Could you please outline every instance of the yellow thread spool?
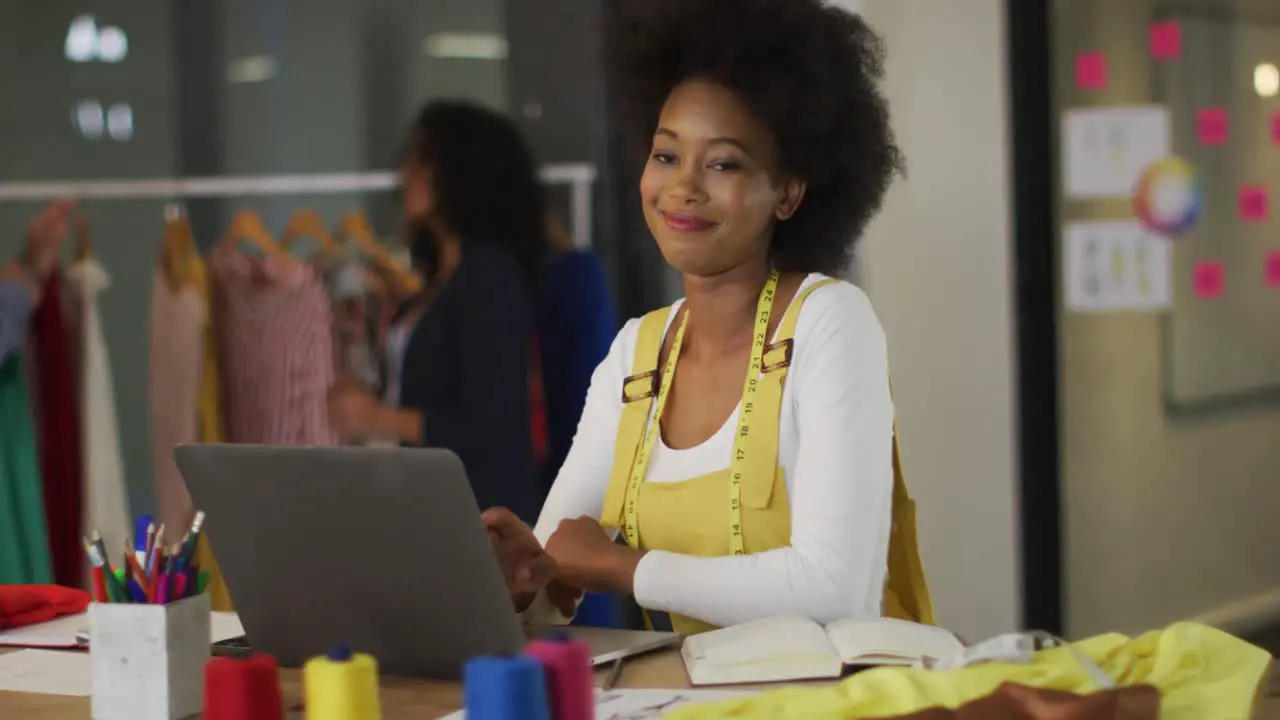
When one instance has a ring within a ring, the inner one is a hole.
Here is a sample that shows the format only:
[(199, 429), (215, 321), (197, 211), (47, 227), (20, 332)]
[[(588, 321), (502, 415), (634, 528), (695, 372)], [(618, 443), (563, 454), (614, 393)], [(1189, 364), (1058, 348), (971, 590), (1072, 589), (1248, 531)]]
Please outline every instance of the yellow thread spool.
[(381, 720), (377, 662), (372, 656), (365, 654), (353, 654), (346, 647), (338, 647), (331, 650), (328, 655), (309, 659), (304, 667), (305, 711), (307, 720)]

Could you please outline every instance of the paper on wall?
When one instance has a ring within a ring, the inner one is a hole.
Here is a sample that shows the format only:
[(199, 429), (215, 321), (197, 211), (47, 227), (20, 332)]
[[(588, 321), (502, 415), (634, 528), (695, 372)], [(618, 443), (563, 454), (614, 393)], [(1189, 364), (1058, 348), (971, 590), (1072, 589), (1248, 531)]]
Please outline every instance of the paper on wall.
[(47, 650), (24, 650), (0, 655), (0, 691), (6, 691), (86, 697), (92, 695), (91, 668), (89, 654), (82, 652)]
[(1063, 276), (1064, 300), (1067, 311), (1088, 313), (1122, 311), (1164, 311), (1172, 306), (1172, 249), (1170, 241), (1149, 232), (1136, 221), (1100, 221), (1067, 224), (1063, 232)]
[(1171, 153), (1171, 120), (1169, 111), (1163, 106), (1150, 105), (1093, 109), (1074, 109), (1063, 114), (1062, 125), (1063, 186), (1067, 198), (1074, 200), (1130, 198), (1145, 168)]

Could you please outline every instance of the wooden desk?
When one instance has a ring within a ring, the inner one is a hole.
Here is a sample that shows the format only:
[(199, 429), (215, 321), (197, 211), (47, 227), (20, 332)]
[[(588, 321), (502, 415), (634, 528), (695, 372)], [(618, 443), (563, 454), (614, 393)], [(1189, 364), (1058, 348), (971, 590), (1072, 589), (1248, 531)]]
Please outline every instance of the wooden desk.
[[(460, 686), (455, 683), (383, 679), (381, 699), (384, 720), (399, 720), (411, 718), (441, 717), (459, 709), (462, 701)], [(0, 718), (21, 718), (25, 720), (84, 720), (90, 717), (90, 699), (58, 696), (0, 692)], [(686, 688), (688, 684), (678, 652), (670, 650), (634, 659), (624, 665), (617, 687), (630, 688)], [(1280, 720), (1280, 668), (1274, 670), (1270, 683), (1258, 705), (1254, 720)], [(282, 670), (282, 683), (286, 710), (299, 710), (302, 701), (300, 671)], [(603, 681), (606, 670), (598, 673), (598, 681)]]
[[(381, 688), (381, 701), (384, 720), (435, 718), (454, 712), (462, 707), (462, 695), (459, 683), (384, 678)], [(0, 718), (30, 720), (85, 720), (90, 717), (90, 698), (5, 692), (0, 691)], [(685, 688), (689, 685), (677, 650), (669, 650), (632, 659), (624, 664), (618, 684), (621, 688)], [(286, 710), (299, 710), (302, 704), (301, 671), (281, 670), (282, 688)], [(608, 667), (597, 673), (597, 684), (603, 683)]]

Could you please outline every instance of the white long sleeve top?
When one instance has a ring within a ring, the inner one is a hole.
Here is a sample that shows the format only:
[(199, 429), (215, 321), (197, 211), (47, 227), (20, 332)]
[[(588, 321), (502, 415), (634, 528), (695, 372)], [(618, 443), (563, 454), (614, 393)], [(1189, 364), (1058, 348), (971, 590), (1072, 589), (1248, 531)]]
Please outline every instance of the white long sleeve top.
[[(721, 627), (784, 614), (798, 614), (823, 623), (847, 617), (878, 617), (881, 613), (892, 511), (892, 439), (895, 411), (890, 397), (886, 337), (866, 295), (856, 286), (842, 282), (819, 287), (803, 302), (795, 329), (795, 351), (782, 396), (778, 461), (784, 469), (791, 515), (790, 546), (743, 556), (701, 557), (651, 549), (640, 562), (634, 578), (635, 599), (646, 609), (680, 613)], [(621, 384), (631, 369), (640, 321), (631, 319), (618, 333), (605, 360), (595, 370), (572, 448), (557, 477), (533, 532), (544, 545), (562, 519), (585, 515), (599, 519), (613, 463), (614, 445), (622, 409)], [(673, 450), (657, 439), (645, 482), (672, 482), (728, 468), (738, 410), (714, 436), (694, 448)], [(539, 601), (530, 611), (541, 617), (549, 605)], [(825, 278), (812, 273), (800, 289)]]

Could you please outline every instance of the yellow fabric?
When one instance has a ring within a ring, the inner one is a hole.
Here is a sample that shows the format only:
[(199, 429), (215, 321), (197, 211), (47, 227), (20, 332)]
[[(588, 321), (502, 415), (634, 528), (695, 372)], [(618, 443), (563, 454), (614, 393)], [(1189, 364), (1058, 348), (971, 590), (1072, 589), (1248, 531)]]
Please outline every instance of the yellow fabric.
[[(786, 375), (787, 344), (794, 342), (795, 325), (801, 305), (811, 292), (836, 280), (828, 279), (809, 286), (792, 300), (763, 359), (766, 370), (757, 391), (746, 477), (742, 489), (742, 517), (745, 552), (762, 552), (788, 545), (790, 538), (790, 511), (783, 470), (777, 463), (781, 398)], [(641, 483), (637, 500), (640, 547), (705, 557), (729, 555), (728, 469), (678, 482)], [(624, 405), (615, 443), (614, 463), (602, 510), (601, 523), (606, 528), (621, 528), (624, 498), (633, 460), (643, 438), (654, 400), (652, 391), (670, 307), (646, 314), (639, 327), (631, 376), (655, 373), (623, 384)], [(916, 544), (914, 508), (900, 472), (895, 431), (894, 446), (895, 480), (892, 529), (883, 612), (888, 616), (932, 624), (934, 620)], [(672, 613), (673, 630), (689, 635), (714, 629), (713, 625)]]
[[(1066, 647), (1038, 652), (1035, 662), (1026, 665), (988, 664), (946, 671), (886, 667), (865, 671), (832, 686), (817, 688), (793, 687), (739, 700), (703, 704), (677, 710), (666, 716), (672, 720), (718, 720), (722, 718), (827, 720), (838, 718), (884, 718), (941, 706), (952, 709), (990, 694), (1006, 681), (1039, 688), (1086, 694), (1097, 689)], [(1152, 631), (1133, 639), (1117, 634), (1101, 635), (1078, 642), (1074, 646), (1095, 661), (1119, 685), (1151, 684), (1161, 691), (1161, 719), (1170, 720), (1246, 719), (1252, 716), (1254, 703), (1270, 677), (1271, 654), (1212, 627), (1191, 623), (1179, 623), (1159, 631)]]
[[(225, 438), (222, 411), (219, 366), (217, 358), (216, 329), (213, 320), (214, 300), (210, 282), (203, 260), (195, 255), (191, 260), (190, 276), (197, 287), (204, 302), (207, 313), (202, 371), (198, 403), (198, 437), (201, 442), (222, 442)], [(197, 546), (196, 557), (199, 568), (208, 575), (206, 590), (210, 597), (212, 609), (219, 611), (234, 611), (233, 604), (215, 556), (211, 549), (208, 537), (205, 533)]]

